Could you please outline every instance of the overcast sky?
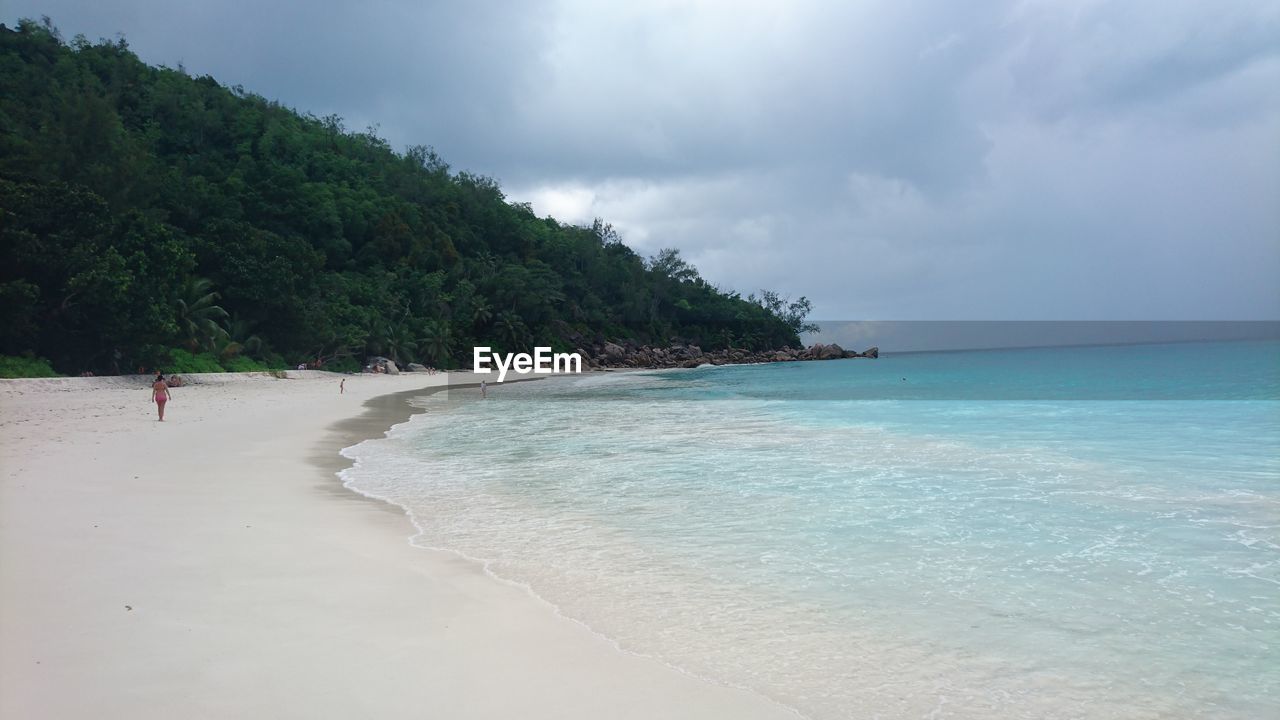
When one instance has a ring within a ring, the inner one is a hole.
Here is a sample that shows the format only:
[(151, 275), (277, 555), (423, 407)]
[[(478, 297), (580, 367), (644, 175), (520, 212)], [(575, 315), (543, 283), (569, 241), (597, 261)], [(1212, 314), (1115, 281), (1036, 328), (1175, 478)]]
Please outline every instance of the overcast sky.
[(453, 167), (495, 177), (513, 201), (530, 201), (537, 213), (568, 222), (610, 221), (642, 255), (673, 245), (719, 286), (749, 292), (762, 287), (812, 299), (819, 319), (1280, 319), (1280, 4), (1272, 0), (937, 2), (698, 2), (669, 0), (536, 2), (144, 0), (0, 0), (4, 22), (48, 14), (66, 36), (124, 37), (145, 61), (207, 74), (316, 115), (338, 113), (356, 130), (372, 125), (395, 146), (431, 144)]

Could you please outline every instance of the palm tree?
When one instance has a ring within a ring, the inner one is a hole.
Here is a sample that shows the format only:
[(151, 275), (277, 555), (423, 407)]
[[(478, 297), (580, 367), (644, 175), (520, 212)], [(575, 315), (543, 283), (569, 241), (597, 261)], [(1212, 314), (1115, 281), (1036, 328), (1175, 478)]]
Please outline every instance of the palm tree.
[(375, 355), (379, 356), (384, 354), (384, 349), (387, 345), (389, 326), (378, 317), (369, 318), (369, 323), (365, 332), (365, 343), (364, 350), (366, 355)]
[(450, 327), (447, 322), (436, 320), (428, 323), (423, 337), (419, 342), (419, 347), (426, 357), (432, 360), (436, 365), (449, 366), (451, 357), (453, 340)]
[(229, 360), (239, 355), (242, 351), (243, 347), (240, 343), (233, 340), (229, 334), (224, 333), (223, 335), (213, 340), (210, 345), (209, 349), (219, 360), (224, 361)]
[(418, 348), (406, 323), (402, 321), (394, 325), (388, 325), (384, 337), (386, 356), (398, 364), (412, 362)]
[(482, 327), (490, 321), (493, 317), (491, 309), (484, 299), (477, 299), (472, 313), (472, 326), (476, 328)]
[(220, 296), (212, 287), (212, 282), (204, 278), (188, 277), (179, 289), (175, 304), (176, 319), (180, 331), (185, 338), (184, 343), (193, 354), (201, 349), (212, 349), (217, 341), (227, 333), (218, 322), (227, 319), (228, 313), (216, 303)]
[(213, 349), (220, 359), (228, 360), (242, 353), (250, 355), (257, 355), (261, 349), (262, 342), (259, 337), (251, 333), (251, 323), (236, 316), (232, 316), (226, 325), (224, 333), (213, 342)]
[(499, 337), (512, 350), (522, 349), (526, 346), (527, 329), (524, 323), (516, 313), (509, 311), (504, 311), (497, 318), (496, 326)]
[(492, 275), (496, 270), (500, 264), (498, 258), (491, 252), (486, 250), (480, 252), (475, 255), (475, 262), (474, 266), (480, 269), (482, 276)]

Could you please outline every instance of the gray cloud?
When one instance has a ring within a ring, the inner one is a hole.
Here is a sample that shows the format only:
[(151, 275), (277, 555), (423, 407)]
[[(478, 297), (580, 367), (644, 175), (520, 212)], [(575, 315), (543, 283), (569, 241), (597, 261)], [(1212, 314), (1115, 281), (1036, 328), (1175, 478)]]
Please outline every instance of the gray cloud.
[(566, 221), (608, 218), (642, 253), (676, 245), (714, 282), (748, 292), (764, 286), (815, 299), (819, 314), (832, 318), (1199, 319), (1280, 318), (1280, 93), (1280, 10), (1273, 2), (1113, 2), (901, 3), (585, 2), (376, 3), (86, 2), (17, 0), (5, 8), (6, 20), (48, 13), (67, 35), (110, 36), (123, 31), (143, 59), (208, 74), (317, 114), (341, 113), (355, 129), (374, 123), (394, 145), (431, 144), (456, 167), (495, 176), (513, 197)]

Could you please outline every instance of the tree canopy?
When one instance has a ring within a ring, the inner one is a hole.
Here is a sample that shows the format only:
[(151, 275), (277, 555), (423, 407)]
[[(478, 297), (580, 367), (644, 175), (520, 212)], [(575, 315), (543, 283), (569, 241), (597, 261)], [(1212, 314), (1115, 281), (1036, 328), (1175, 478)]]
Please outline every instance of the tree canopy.
[(279, 364), (325, 359), (331, 367), (350, 366), (367, 353), (449, 367), (468, 359), (472, 344), (512, 351), (543, 343), (561, 350), (601, 339), (657, 344), (681, 340), (715, 348), (763, 349), (798, 345), (808, 301), (787, 303), (771, 293), (748, 298), (714, 288), (673, 249), (642, 259), (602, 220), (587, 228), (536, 216), (527, 204), (509, 202), (493, 179), (453, 170), (431, 148), (418, 146), (399, 154), (373, 132), (349, 132), (339, 118), (305, 115), (245, 90), (140, 61), (124, 40), (64, 42), (50, 23), (21, 22), (15, 30), (0, 25), (0, 354), (45, 356), (61, 372), (120, 372), (170, 363), (176, 351), (211, 354), (225, 362), (240, 355)]

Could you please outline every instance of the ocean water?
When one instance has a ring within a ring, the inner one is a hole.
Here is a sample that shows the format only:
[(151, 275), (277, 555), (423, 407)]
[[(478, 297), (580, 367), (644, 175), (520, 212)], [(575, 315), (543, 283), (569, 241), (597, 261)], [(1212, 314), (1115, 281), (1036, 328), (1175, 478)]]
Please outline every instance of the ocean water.
[(425, 411), (387, 435), (343, 451), (358, 463), (342, 475), (348, 487), (406, 507), (418, 529), (415, 545), (461, 552), (629, 650), (725, 685), (746, 688), (811, 718), (1280, 718), (1280, 342), (1252, 342), (885, 355), (878, 359), (573, 376), (497, 387), (484, 402), (470, 389), (423, 399)]

